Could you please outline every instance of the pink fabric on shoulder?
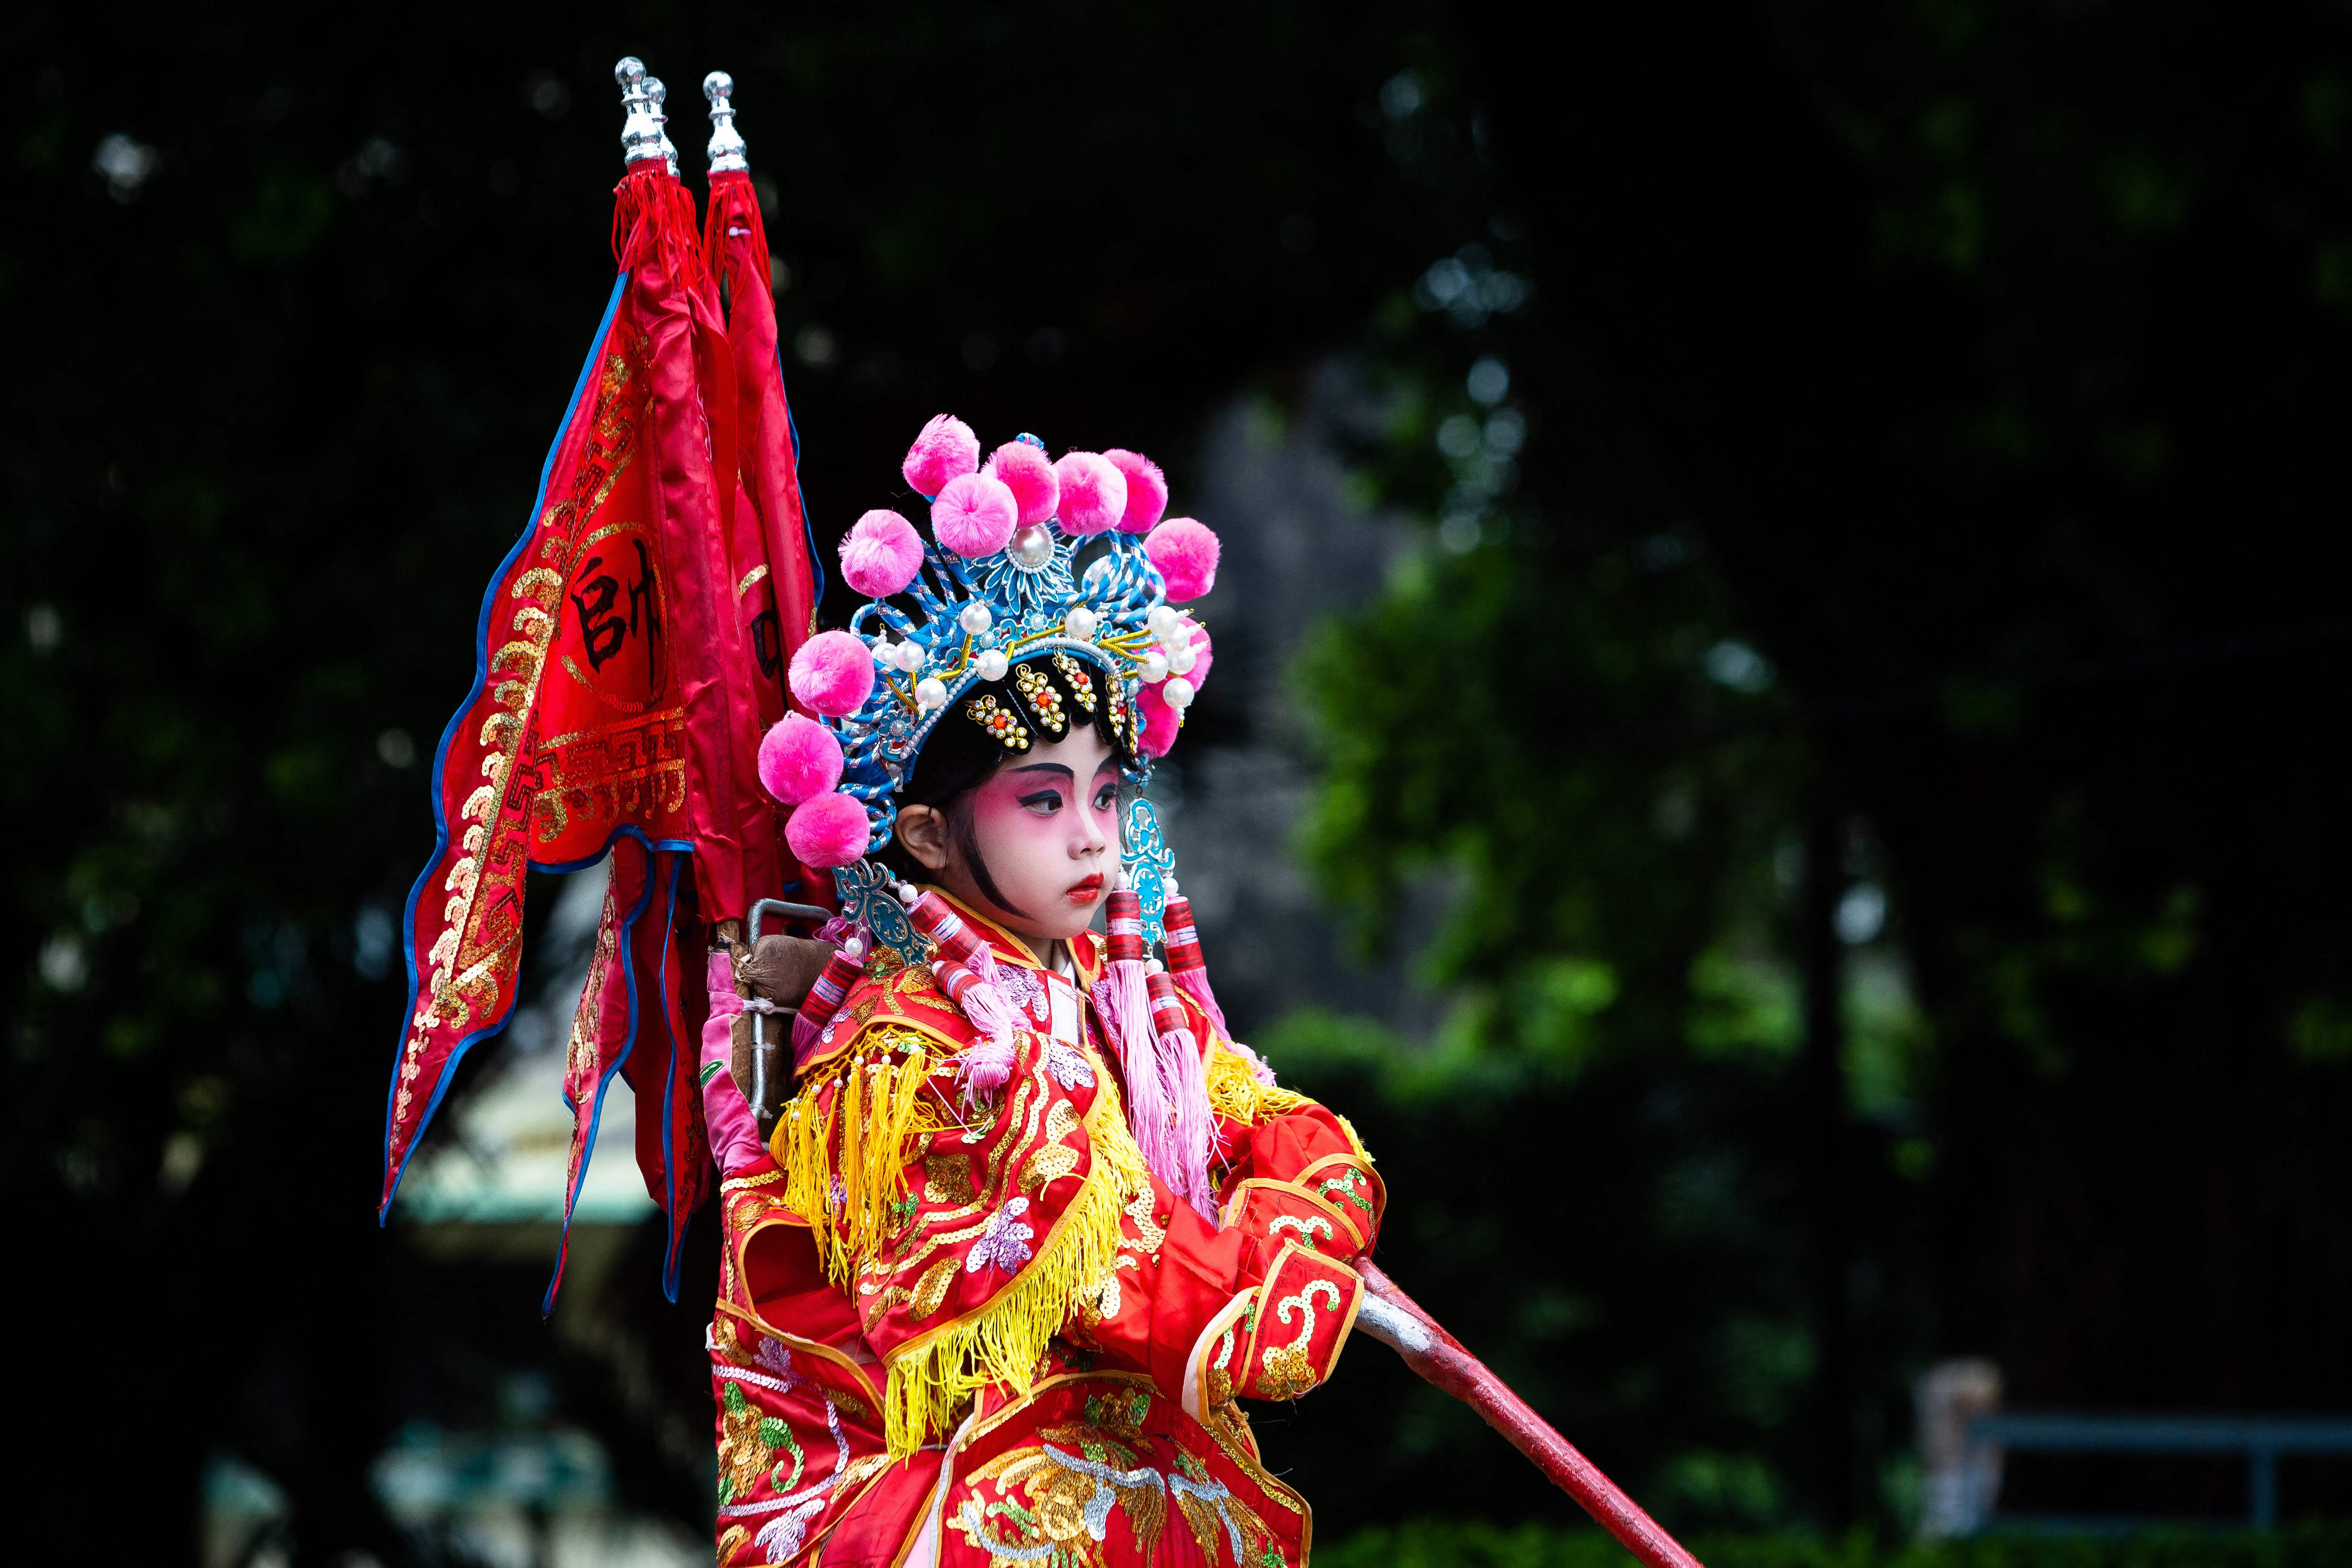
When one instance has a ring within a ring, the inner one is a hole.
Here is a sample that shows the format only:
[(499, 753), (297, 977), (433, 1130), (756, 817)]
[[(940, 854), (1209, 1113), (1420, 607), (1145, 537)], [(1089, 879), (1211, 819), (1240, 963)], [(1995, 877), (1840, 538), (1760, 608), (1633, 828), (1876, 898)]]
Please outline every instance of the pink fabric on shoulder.
[(715, 1062), (720, 1070), (704, 1073), (701, 1086), (710, 1144), (723, 1175), (731, 1176), (753, 1164), (764, 1152), (752, 1111), (734, 1080), (731, 1070), (733, 1020), (743, 1012), (742, 999), (736, 994), (731, 964), (726, 952), (708, 954), (707, 982), (710, 1005), (703, 1033), (699, 1062), (706, 1070)]

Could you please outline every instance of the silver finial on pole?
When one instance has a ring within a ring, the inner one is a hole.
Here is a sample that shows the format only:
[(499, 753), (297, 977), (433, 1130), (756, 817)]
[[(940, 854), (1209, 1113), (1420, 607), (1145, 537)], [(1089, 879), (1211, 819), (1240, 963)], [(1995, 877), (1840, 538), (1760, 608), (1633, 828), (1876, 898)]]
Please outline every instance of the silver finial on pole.
[(711, 173), (748, 170), (747, 145), (734, 124), (735, 110), (730, 100), (733, 85), (730, 75), (723, 71), (712, 71), (702, 83), (704, 95), (710, 104), (709, 116), (713, 128), (708, 145), (709, 167)]
[(623, 103), (626, 116), (622, 134), (625, 163), (630, 164), (660, 157), (662, 136), (643, 62), (635, 57), (624, 57), (614, 67), (614, 80), (623, 89)]
[(645, 89), (652, 102), (652, 115), (658, 135), (658, 153), (667, 163), (668, 172), (673, 175), (678, 174), (677, 149), (666, 132), (666, 87), (658, 78), (647, 77), (645, 82)]

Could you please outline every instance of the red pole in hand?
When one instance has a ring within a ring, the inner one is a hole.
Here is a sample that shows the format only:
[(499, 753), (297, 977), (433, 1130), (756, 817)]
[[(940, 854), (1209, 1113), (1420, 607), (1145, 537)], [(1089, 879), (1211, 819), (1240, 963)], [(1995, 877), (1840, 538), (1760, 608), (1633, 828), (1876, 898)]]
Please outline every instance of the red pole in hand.
[(1466, 1403), (1649, 1568), (1703, 1568), (1694, 1557), (1580, 1452), (1454, 1339), (1372, 1263), (1363, 1259), (1354, 1266), (1367, 1285), (1367, 1297), (1358, 1313), (1357, 1326), (1393, 1347), (1420, 1377)]

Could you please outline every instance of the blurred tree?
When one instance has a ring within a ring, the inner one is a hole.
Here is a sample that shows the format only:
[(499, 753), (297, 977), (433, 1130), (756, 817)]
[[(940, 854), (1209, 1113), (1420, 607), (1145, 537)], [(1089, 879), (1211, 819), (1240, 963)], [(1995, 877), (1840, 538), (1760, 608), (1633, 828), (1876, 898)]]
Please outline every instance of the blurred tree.
[[(1431, 515), (1439, 555), (1329, 643), (1307, 672), (1328, 723), (1332, 769), (1310, 844), (1332, 891), (1377, 925), (1416, 875), (1458, 889), (1428, 958), (1436, 975), (1531, 997), (1556, 965), (1605, 963), (1640, 1005), (1598, 1011), (1588, 1037), (1649, 1082), (1675, 1082), (1716, 1027), (1714, 931), (1736, 931), (1739, 858), (1658, 843), (1668, 822), (1764, 821), (1821, 874), (1804, 932), (1782, 893), (1777, 952), (1830, 957), (1824, 915), (1853, 936), (1894, 915), (1933, 1028), (1923, 1033), (1866, 948), (1845, 988), (1844, 1108), (1858, 1118), (1825, 1152), (1783, 1064), (1696, 1147), (1760, 1159), (1723, 1212), (1811, 1176), (1812, 1202), (1753, 1215), (1784, 1259), (1807, 1230), (1824, 1271), (1806, 1287), (1742, 1268), (1726, 1278), (1768, 1292), (1777, 1332), (1811, 1329), (1812, 1421), (1752, 1448), (1788, 1493), (1831, 1519), (1899, 1495), (1900, 1370), (1931, 1350), (1998, 1353), (2025, 1403), (2339, 1405), (2351, 1396), (2352, 1186), (2343, 1162), (2346, 921), (2331, 891), (2348, 868), (2331, 760), (2345, 553), (2335, 435), (2345, 420), (2347, 19), (2338, 10), (2109, 12), (1940, 5), (1587, 16), (1566, 48), (1536, 50), (1504, 13), (1462, 12), (1503, 174), (1524, 208), (1541, 318), (1521, 335), (1402, 350), (1434, 386), (1486, 353), (1507, 356), (1538, 441), (1519, 498), (1465, 524), (1456, 494)], [(1680, 652), (1609, 656), (1611, 633), (1672, 623), (1592, 602), (1650, 523), (1571, 488), (1651, 465), (1701, 579)], [(1663, 1225), (1532, 1264), (1512, 1242), (1455, 1265), (1444, 1309), (1507, 1334), (1490, 1281), (1503, 1265), (1595, 1282), (1660, 1279)], [(1706, 681), (1778, 668), (1785, 695), (1747, 733), (1780, 737), (1780, 764), (1714, 773), (1728, 735), (1694, 725)], [(1675, 1151), (1624, 1116), (1589, 1125), (1587, 1088), (1559, 1100), (1562, 1156), (1664, 1176)], [(1679, 1354), (1671, 1336), (1711, 1310), (1596, 1284), (1592, 1319), (1638, 1327), (1611, 1364)], [(1535, 1071), (1526, 1006), (1484, 1009), (1472, 990), (1461, 1037), (1510, 1082)], [(2237, 1480), (2218, 1468), (2185, 1492), (2169, 1476), (2113, 1490), (2107, 1506), (2227, 1508)], [(1651, 1416), (1633, 1446), (1672, 1493), (1677, 1475), (1741, 1489)], [(1394, 440), (1390, 462), (1478, 461), (1469, 426), (1435, 422)], [(2011, 1478), (2019, 1505), (2096, 1506), (2095, 1479), (2024, 1465)], [(1645, 823), (1630, 805), (1679, 770), (1733, 787)], [(1543, 462), (1561, 425), (1637, 437), (1562, 474)], [(1487, 1196), (1465, 1168), (1453, 1223)], [(1905, 1113), (1904, 1061), (1918, 1070), (1918, 1123)], [(1822, 819), (1864, 827), (1843, 858)], [(1644, 748), (1670, 714), (1686, 731)], [(1387, 1134), (1422, 1137), (1425, 1110)]]

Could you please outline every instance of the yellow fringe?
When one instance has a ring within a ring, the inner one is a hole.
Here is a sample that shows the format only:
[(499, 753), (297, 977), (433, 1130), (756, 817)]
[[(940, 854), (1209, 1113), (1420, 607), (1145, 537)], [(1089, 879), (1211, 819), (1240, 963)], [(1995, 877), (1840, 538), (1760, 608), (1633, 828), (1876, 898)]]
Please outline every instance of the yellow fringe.
[(1081, 1191), (1048, 1232), (1031, 1261), (982, 1308), (888, 1357), (885, 1425), (890, 1457), (904, 1458), (920, 1447), (928, 1433), (950, 1433), (961, 1405), (983, 1386), (1003, 1385), (1016, 1401), (1029, 1396), (1039, 1361), (1051, 1340), (1112, 1273), (1121, 1238), (1121, 1214), (1140, 1194), (1150, 1197), (1150, 1173), (1128, 1130), (1118, 1095), (1105, 1080), (1087, 1120), (1092, 1161)]
[(1238, 1055), (1219, 1045), (1213, 1047), (1206, 1068), (1205, 1081), (1208, 1100), (1213, 1111), (1255, 1128), (1268, 1120), (1315, 1103), (1309, 1097), (1261, 1084), (1251, 1067)]
[[(925, 1036), (881, 1026), (867, 1032), (824, 1079), (808, 1083), (782, 1112), (771, 1140), (771, 1152), (785, 1173), (785, 1204), (809, 1222), (831, 1281), (846, 1286), (860, 1261), (877, 1255), (904, 1222), (905, 1171), (942, 1121), (937, 1109), (923, 1094), (936, 1061)], [(826, 1091), (837, 1083), (838, 1090), (828, 1108)]]

